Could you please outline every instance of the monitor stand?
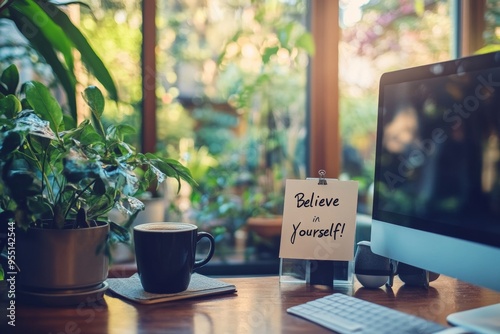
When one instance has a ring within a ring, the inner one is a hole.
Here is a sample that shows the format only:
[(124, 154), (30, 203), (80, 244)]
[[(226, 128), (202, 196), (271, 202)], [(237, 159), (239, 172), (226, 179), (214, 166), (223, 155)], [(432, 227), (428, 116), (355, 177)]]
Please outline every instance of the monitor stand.
[(487, 306), (451, 314), (447, 317), (447, 320), (450, 324), (461, 327), (465, 329), (473, 331), (475, 333), (487, 334), (491, 333), (493, 334), (500, 333), (500, 304), (495, 304), (493, 305)]

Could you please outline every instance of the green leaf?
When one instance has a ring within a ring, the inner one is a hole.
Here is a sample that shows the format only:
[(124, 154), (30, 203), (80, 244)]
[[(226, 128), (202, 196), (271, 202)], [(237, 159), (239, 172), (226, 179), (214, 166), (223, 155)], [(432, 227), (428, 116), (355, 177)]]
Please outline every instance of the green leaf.
[(75, 139), (79, 141), (82, 145), (86, 146), (91, 145), (95, 145), (96, 143), (103, 142), (103, 138), (96, 132), (94, 128), (89, 122), (89, 120), (84, 120), (79, 126), (78, 128), (65, 134), (65, 138), (67, 136)]
[(198, 185), (198, 183), (193, 178), (189, 169), (181, 164), (177, 161), (175, 160), (167, 159), (167, 160), (171, 166), (175, 169), (180, 178), (184, 180), (194, 187)]
[(309, 33), (303, 33), (297, 40), (295, 46), (301, 48), (304, 50), (310, 55), (314, 55), (315, 51), (315, 46), (313, 36)]
[(110, 244), (114, 244), (120, 242), (125, 243), (130, 242), (130, 234), (128, 230), (126, 228), (119, 225), (113, 222), (110, 222), (110, 233), (109, 240)]
[[(73, 71), (67, 70), (53, 49), (46, 47), (47, 43), (42, 41), (30, 41), (35, 47), (43, 56), (51, 67), (61, 84), (66, 94), (68, 106), (71, 114), (70, 123), (71, 127), (76, 126), (77, 120), (76, 93), (76, 79)], [(42, 36), (37, 39), (41, 40)]]
[(27, 228), (30, 224), (32, 222), (32, 218), (30, 213), (25, 210), (21, 209), (18, 205), (15, 210), (14, 217), (15, 222), (20, 226)]
[[(270, 82), (271, 78), (269, 74), (262, 74), (258, 76), (255, 82), (255, 87), (250, 88), (252, 89), (256, 89), (254, 88), (265, 84), (269, 82)], [(253, 91), (251, 91), (250, 94), (253, 94)]]
[(97, 194), (93, 196), (87, 198), (87, 203), (88, 207), (87, 214), (90, 219), (99, 219), (98, 215), (111, 210), (114, 206), (115, 202), (114, 200), (115, 194), (113, 189), (109, 189), (106, 193), (97, 196)]
[(106, 192), (106, 187), (102, 179), (99, 177), (100, 178), (96, 178), (96, 181), (93, 187), (93, 190), (96, 195), (104, 195)]
[(83, 95), (84, 99), (91, 109), (91, 110), (95, 117), (99, 118), (100, 119), (104, 111), (105, 101), (103, 96), (100, 90), (95, 86), (89, 86), (84, 90)]
[(496, 52), (500, 51), (500, 45), (496, 44), (489, 44), (491, 45), (487, 45), (480, 49), (475, 52), (474, 54), (484, 54), (492, 52)]
[(87, 214), (84, 208), (81, 207), (78, 211), (76, 217), (76, 225), (80, 228), (88, 228), (89, 226), (87, 218)]
[(129, 125), (125, 124), (121, 124), (119, 125), (110, 125), (107, 130), (107, 137), (114, 140), (123, 141), (126, 135), (135, 134), (137, 130), (133, 127)]
[(224, 46), (221, 53), (219, 55), (217, 61), (217, 65), (220, 66), (225, 58), (228, 46), (230, 44), (237, 41), (241, 35), (242, 33), (242, 31), (238, 30), (229, 40)]
[[(176, 160), (167, 158), (165, 159), (161, 159), (150, 153), (146, 153), (146, 157), (151, 161), (152, 165), (159, 169), (162, 172), (169, 177), (176, 178), (179, 182), (181, 178), (191, 185), (196, 187), (197, 183), (193, 178), (189, 169)], [(180, 190), (180, 182), (179, 184), (178, 190)]]
[(5, 167), (5, 174), (3, 177), (4, 181), (10, 189), (12, 198), (22, 202), (29, 197), (41, 192), (41, 182), (34, 171), (30, 170), (28, 163), (25, 160), (20, 159), (14, 160)]
[[(16, 15), (22, 24), (22, 30), (20, 30), (25, 36), (30, 35), (35, 39), (37, 34), (41, 33), (50, 41), (50, 45), (57, 50), (63, 55), (67, 69), (74, 70), (74, 61), (72, 51), (72, 44), (66, 35), (64, 28), (58, 25), (52, 18), (62, 11), (52, 4), (51, 8), (48, 1), (43, 1), (25, 0), (23, 1), (14, 1), (10, 7), (11, 15)], [(50, 10), (50, 15), (48, 14), (48, 10)], [(42, 8), (47, 5), (46, 9)]]
[(9, 95), (5, 97), (0, 99), (0, 115), (4, 115), (9, 119), (11, 119), (15, 117), (22, 109), (21, 103), (17, 97), (13, 95)]
[(44, 198), (41, 194), (40, 196), (36, 196), (28, 198), (27, 204), (29, 209), (31, 212), (35, 212), (40, 215), (44, 215), (43, 214), (48, 212), (52, 212), (52, 208), (46, 198)]
[(281, 46), (288, 49), (289, 47), (289, 43), (290, 37), (294, 28), (296, 24), (295, 22), (290, 22), (285, 25), (279, 28), (277, 32), (277, 36), (279, 41), (280, 41)]
[[(71, 111), (72, 115), (69, 115), (66, 113), (63, 114), (63, 118), (64, 128), (66, 129), (70, 129), (76, 127), (76, 119), (77, 121), (76, 114), (76, 109), (71, 109)], [(74, 117), (73, 115), (74, 113)]]
[(7, 90), (6, 93), (15, 95), (17, 88), (19, 84), (19, 73), (17, 67), (13, 64), (9, 66), (3, 71), (3, 72), (0, 78), (0, 81), (5, 85)]
[(105, 101), (103, 96), (100, 90), (95, 86), (88, 86), (84, 91), (82, 95), (84, 99), (90, 108), (91, 112), (91, 116), (96, 132), (104, 138), (105, 138), (105, 133), (104, 128), (101, 122), (101, 117), (104, 111)]
[(78, 4), (79, 5), (88, 8), (86, 9), (91, 9), (89, 5), (85, 2), (83, 1), (51, 1), (53, 2), (59, 6), (66, 6), (74, 4)]
[(262, 56), (262, 60), (264, 64), (267, 64), (270, 60), (270, 58), (274, 55), (276, 55), (279, 49), (279, 47), (269, 47), (264, 50), (264, 54)]
[(22, 142), (22, 138), (20, 134), (16, 132), (10, 131), (9, 131), (7, 135), (4, 137), (0, 147), (0, 156), (6, 156), (13, 152), (14, 150), (18, 149)]
[(50, 40), (45, 37), (36, 26), (30, 25), (28, 30), (23, 23), (23, 16), (15, 12), (13, 14), (13, 20), (18, 28), (25, 36), (39, 53), (44, 57), (46, 61), (51, 67), (61, 84), (66, 93), (68, 101), (68, 105), (71, 111), (73, 120), (72, 122), (73, 126), (76, 125), (77, 116), (76, 105), (76, 89), (75, 91), (76, 79), (72, 70), (68, 69), (61, 61), (52, 47), (46, 47), (51, 44)]
[[(30, 143), (31, 149), (35, 154), (39, 154), (41, 155), (45, 152), (46, 152), (50, 145), (50, 139), (46, 137), (38, 136), (31, 136), (30, 139)], [(31, 132), (35, 129), (30, 129)]]
[(111, 76), (103, 62), (90, 45), (79, 29), (75, 26), (73, 24), (66, 14), (53, 4), (47, 1), (42, 8), (52, 15), (52, 19), (63, 29), (66, 35), (71, 41), (72, 43), (80, 53), (83, 62), (89, 70), (99, 81), (109, 93), (111, 99), (118, 101), (118, 93), (114, 82)]
[(27, 100), (36, 113), (49, 122), (51, 129), (57, 134), (63, 126), (63, 113), (61, 108), (56, 99), (51, 94), (48, 88), (36, 81), (28, 81), (23, 85)]
[(102, 171), (102, 166), (97, 162), (93, 159), (89, 159), (84, 152), (75, 149), (71, 149), (65, 156), (63, 162), (64, 168), (63, 173), (68, 181), (76, 184), (87, 179), (93, 179), (99, 176)]

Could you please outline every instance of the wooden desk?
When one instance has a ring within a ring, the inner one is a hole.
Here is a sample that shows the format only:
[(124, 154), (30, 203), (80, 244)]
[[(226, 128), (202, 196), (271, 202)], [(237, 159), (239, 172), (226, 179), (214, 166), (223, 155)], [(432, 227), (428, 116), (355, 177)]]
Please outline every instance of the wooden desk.
[[(332, 289), (287, 283), (280, 285), (278, 277), (255, 277), (221, 278), (221, 280), (237, 285), (237, 294), (224, 295), (152, 305), (141, 305), (128, 302), (106, 295), (104, 303), (84, 306), (60, 308), (25, 306), (17, 305), (16, 316), (16, 333), (87, 334), (92, 333), (205, 333), (304, 333), (308, 332), (321, 333), (328, 331), (307, 321), (286, 313), (286, 308), (332, 293)], [(353, 294), (358, 297), (425, 318), (446, 324), (446, 317), (449, 313), (495, 303), (500, 303), (500, 293), (480, 288), (446, 277), (440, 277), (437, 281), (433, 282), (430, 289), (403, 286), (397, 278), (393, 289), (370, 290), (363, 288), (356, 282), (351, 289), (336, 288), (335, 291)]]

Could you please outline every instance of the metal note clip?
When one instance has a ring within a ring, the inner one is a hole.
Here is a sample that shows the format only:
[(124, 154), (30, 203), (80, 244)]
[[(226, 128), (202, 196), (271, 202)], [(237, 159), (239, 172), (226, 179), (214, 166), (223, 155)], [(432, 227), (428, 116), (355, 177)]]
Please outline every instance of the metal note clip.
[(322, 169), (318, 171), (319, 177), (319, 179), (318, 184), (321, 185), (327, 185), (326, 176), (326, 171)]

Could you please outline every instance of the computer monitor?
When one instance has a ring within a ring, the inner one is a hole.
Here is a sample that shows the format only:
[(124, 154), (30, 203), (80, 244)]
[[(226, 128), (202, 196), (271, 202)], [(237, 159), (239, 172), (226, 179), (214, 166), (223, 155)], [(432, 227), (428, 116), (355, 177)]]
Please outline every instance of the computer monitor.
[[(417, 267), (449, 276), (500, 292), (500, 52), (469, 57), (386, 73), (380, 79), (371, 247), (374, 253)], [(481, 309), (481, 317), (498, 331), (500, 327), (500, 304)], [(464, 322), (458, 315), (450, 315), (447, 320), (454, 325), (469, 326), (480, 332), (484, 329), (468, 322), (479, 319), (475, 313)]]

